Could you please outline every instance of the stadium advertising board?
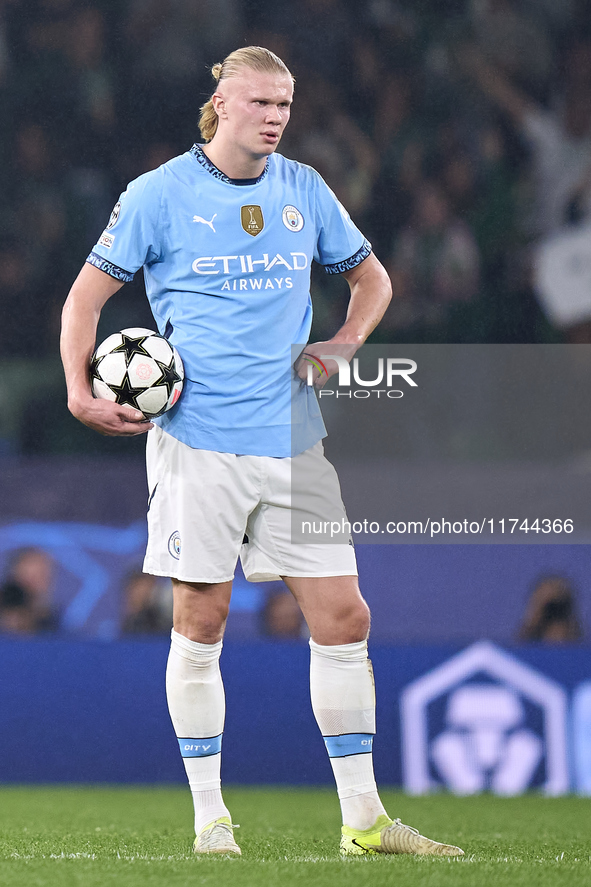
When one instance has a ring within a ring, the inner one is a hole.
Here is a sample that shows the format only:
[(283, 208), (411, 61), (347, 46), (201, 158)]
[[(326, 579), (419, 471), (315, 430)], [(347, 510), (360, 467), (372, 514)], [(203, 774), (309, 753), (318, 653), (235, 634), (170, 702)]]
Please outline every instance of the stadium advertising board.
[[(374, 744), (375, 769), (380, 786), (401, 785), (414, 793), (446, 789), (463, 794), (488, 790), (508, 795), (534, 789), (554, 795), (571, 791), (591, 795), (591, 667), (586, 649), (517, 648), (508, 651), (485, 641), (464, 649), (436, 646), (372, 645), (371, 655), (378, 691), (377, 732)], [(185, 780), (167, 713), (162, 678), (169, 647), (167, 639), (135, 639), (115, 642), (47, 639), (0, 640), (0, 671), (11, 678), (0, 683), (0, 782), (181, 782)], [(331, 785), (332, 775), (309, 703), (309, 651), (306, 643), (266, 641), (226, 643), (221, 662), (229, 710), (224, 737), (224, 770), (227, 781), (238, 784)], [(43, 722), (44, 755), (30, 755)], [(273, 713), (273, 723), (261, 715), (261, 698)], [(252, 681), (251, 663), (260, 662), (259, 681)]]
[(405, 788), (412, 793), (422, 793), (442, 787), (459, 794), (472, 794), (487, 790), (497, 794), (514, 795), (532, 788), (539, 788), (551, 795), (563, 794), (569, 790), (569, 773), (567, 749), (567, 698), (565, 690), (558, 683), (492, 644), (482, 640), (428, 672), (406, 687), (401, 696), (403, 778)]

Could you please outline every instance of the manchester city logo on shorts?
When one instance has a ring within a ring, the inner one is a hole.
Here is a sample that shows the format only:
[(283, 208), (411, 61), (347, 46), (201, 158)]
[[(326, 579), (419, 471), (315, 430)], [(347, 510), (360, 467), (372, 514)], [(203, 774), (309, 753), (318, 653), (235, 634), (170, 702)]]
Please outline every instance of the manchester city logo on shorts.
[(121, 207), (121, 203), (117, 202), (113, 209), (107, 225), (105, 230), (112, 228), (116, 223), (118, 219), (120, 213)]
[(261, 207), (257, 205), (247, 205), (241, 207), (241, 223), (244, 230), (253, 237), (257, 236), (264, 228), (264, 220)]
[(285, 226), (292, 231), (297, 232), (301, 231), (304, 226), (304, 218), (300, 211), (294, 205), (286, 205), (282, 212), (282, 219)]
[(179, 531), (175, 530), (171, 535), (168, 541), (168, 551), (172, 557), (178, 560), (180, 559), (181, 547), (181, 539)]

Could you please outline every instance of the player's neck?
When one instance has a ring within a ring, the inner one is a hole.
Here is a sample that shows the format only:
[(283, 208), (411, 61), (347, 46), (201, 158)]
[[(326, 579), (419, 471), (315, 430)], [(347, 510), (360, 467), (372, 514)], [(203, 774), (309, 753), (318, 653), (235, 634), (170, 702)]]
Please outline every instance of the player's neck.
[(255, 179), (262, 175), (265, 169), (267, 158), (266, 154), (262, 156), (253, 155), (237, 150), (235, 145), (228, 145), (215, 139), (201, 147), (211, 162), (230, 179)]

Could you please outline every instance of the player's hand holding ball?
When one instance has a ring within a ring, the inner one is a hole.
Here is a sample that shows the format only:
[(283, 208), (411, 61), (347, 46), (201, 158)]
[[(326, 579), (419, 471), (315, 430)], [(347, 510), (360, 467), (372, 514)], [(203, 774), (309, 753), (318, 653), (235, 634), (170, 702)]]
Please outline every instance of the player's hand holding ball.
[(169, 410), (177, 403), (182, 391), (184, 376), (184, 370), (181, 358), (175, 348), (163, 337), (150, 330), (142, 328), (129, 328), (110, 336), (98, 346), (91, 360), (90, 375), (92, 390), (95, 400), (80, 409), (78, 417), (87, 425), (104, 434), (111, 435), (131, 435), (144, 432), (153, 427), (148, 420)]

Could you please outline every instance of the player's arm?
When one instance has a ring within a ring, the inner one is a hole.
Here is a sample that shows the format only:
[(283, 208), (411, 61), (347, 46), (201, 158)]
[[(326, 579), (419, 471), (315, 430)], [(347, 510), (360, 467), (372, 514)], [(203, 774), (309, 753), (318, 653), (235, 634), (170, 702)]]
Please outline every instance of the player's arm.
[(386, 270), (372, 252), (364, 261), (342, 275), (348, 282), (350, 289), (350, 299), (345, 323), (332, 339), (330, 343), (355, 345), (357, 350), (365, 341), (381, 320), (392, 297), (392, 286)]
[[(372, 252), (366, 259), (352, 269), (343, 273), (350, 288), (350, 298), (345, 323), (331, 339), (324, 342), (306, 345), (306, 354), (319, 357), (330, 348), (349, 362), (381, 320), (392, 297), (392, 286), (386, 270)], [(320, 377), (316, 383), (321, 387), (338, 369), (336, 362), (330, 360), (327, 365), (328, 375)], [(304, 364), (297, 369), (300, 376), (305, 379), (308, 365)]]
[(116, 404), (105, 399), (95, 399), (92, 394), (89, 376), (89, 364), (95, 345), (97, 326), (103, 305), (122, 287), (123, 283), (86, 262), (71, 289), (63, 308), (60, 347), (68, 394), (68, 407), (71, 413), (85, 425), (105, 435), (133, 435), (145, 432), (152, 427), (141, 412), (130, 407)]

